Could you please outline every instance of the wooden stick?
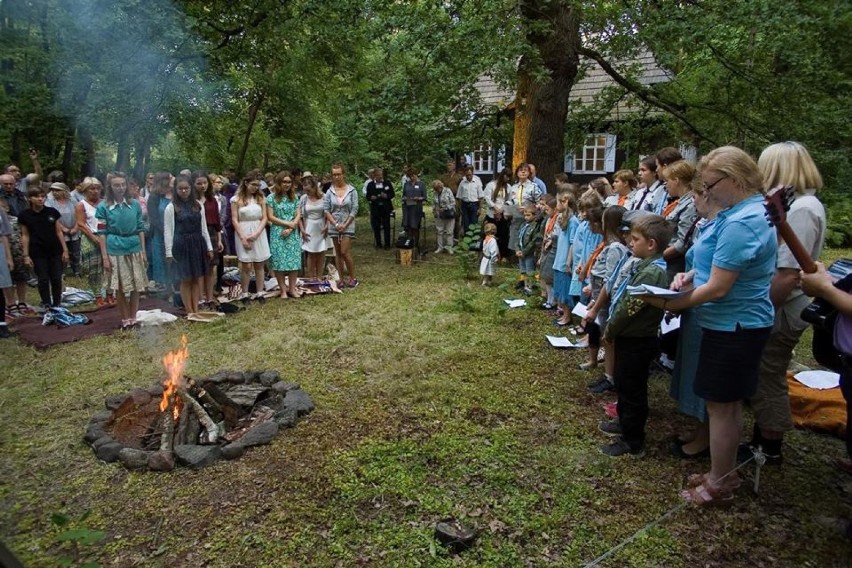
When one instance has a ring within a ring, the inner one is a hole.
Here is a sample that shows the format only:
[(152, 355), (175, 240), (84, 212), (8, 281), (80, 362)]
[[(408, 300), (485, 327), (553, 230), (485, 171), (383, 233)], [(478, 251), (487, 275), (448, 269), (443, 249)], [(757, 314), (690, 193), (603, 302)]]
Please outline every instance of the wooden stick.
[(174, 434), (174, 421), (172, 417), (172, 413), (173, 403), (170, 402), (169, 406), (167, 408), (162, 414), (162, 422), (163, 430), (161, 435), (160, 450), (169, 452), (173, 450)]
[(194, 398), (184, 391), (179, 389), (177, 392), (184, 402), (187, 409), (191, 409), (198, 418), (201, 424), (207, 432), (207, 443), (215, 443), (219, 437), (219, 432), (216, 425), (198, 401)]

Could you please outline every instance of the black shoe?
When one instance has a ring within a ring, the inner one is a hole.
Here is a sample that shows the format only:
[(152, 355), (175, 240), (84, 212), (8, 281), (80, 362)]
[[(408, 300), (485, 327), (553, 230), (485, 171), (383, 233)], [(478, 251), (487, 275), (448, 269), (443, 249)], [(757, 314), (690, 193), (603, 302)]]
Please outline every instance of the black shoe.
[(603, 433), (610, 436), (619, 436), (623, 433), (618, 419), (614, 419), (612, 420), (605, 420), (599, 422), (598, 429)]
[(515, 289), (518, 290), (523, 290), (525, 287), (525, 282), (523, 281), (518, 281), (515, 286)]
[(620, 437), (609, 444), (600, 445), (600, 451), (604, 454), (611, 457), (618, 457), (626, 455), (638, 458), (644, 457), (644, 448), (641, 446), (637, 448), (634, 448)]
[(9, 330), (8, 325), (0, 325), (0, 338), (8, 338), (13, 337), (14, 334)]
[(601, 394), (607, 392), (615, 391), (615, 385), (611, 382), (610, 382), (605, 376), (598, 381), (588, 386), (589, 391), (596, 394)]

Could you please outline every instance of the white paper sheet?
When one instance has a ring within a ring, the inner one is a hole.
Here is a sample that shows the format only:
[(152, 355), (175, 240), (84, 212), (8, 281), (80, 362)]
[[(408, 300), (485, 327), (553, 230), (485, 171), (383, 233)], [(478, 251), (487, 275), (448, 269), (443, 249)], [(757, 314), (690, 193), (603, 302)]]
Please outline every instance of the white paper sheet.
[(578, 302), (573, 308), (571, 313), (578, 316), (578, 317), (583, 318), (586, 316), (588, 310), (586, 305)]
[(801, 371), (793, 377), (807, 387), (821, 390), (835, 388), (839, 386), (839, 374), (833, 372), (820, 370)]
[(573, 344), (565, 337), (560, 337), (547, 335), (545, 336), (551, 345), (551, 346), (559, 348), (573, 348), (578, 346)]
[(527, 305), (526, 299), (505, 299), (504, 301), (508, 306), (510, 308), (514, 308), (523, 307)]
[(627, 286), (627, 290), (629, 294), (634, 296), (641, 295), (648, 295), (663, 298), (673, 298), (685, 294), (687, 291), (676, 291), (644, 284), (637, 286)]
[(680, 328), (680, 315), (671, 318), (669, 322), (665, 316), (662, 318), (661, 325), (661, 333), (665, 334)]

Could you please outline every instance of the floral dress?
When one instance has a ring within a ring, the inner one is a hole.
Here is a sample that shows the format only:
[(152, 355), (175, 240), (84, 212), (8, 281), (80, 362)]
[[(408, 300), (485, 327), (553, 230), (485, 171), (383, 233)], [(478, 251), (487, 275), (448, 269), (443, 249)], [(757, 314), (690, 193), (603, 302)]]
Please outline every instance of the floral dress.
[[(301, 269), (301, 238), (298, 230), (294, 230), (285, 238), (283, 234), (284, 227), (279, 225), (271, 225), (270, 234), (270, 241), (271, 257), (270, 266), (273, 271), (297, 271)], [(284, 221), (293, 222), (295, 215), (299, 202), (298, 198), (291, 201), (285, 194), (279, 202), (273, 193), (267, 197), (267, 203), (273, 216)]]

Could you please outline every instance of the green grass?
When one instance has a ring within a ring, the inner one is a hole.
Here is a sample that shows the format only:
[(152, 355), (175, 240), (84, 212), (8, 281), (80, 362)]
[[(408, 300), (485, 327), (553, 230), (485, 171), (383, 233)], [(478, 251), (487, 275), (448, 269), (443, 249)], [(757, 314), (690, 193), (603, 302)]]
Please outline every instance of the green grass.
[[(592, 376), (574, 370), (583, 354), (548, 349), (543, 336), (556, 330), (541, 310), (504, 310), (505, 289), (481, 289), (476, 280), (463, 280), (457, 260), (444, 255), (410, 267), (396, 265), (390, 252), (375, 252), (364, 237), (354, 251), (362, 286), (341, 295), (268, 302), (211, 325), (180, 322), (156, 332), (124, 333), (38, 351), (13, 341), (0, 342), (0, 453), (0, 537), (29, 566), (55, 566), (72, 551), (50, 519), (55, 512), (76, 520), (90, 510), (82, 528), (107, 532), (99, 544), (80, 546), (79, 563), (90, 560), (105, 566), (495, 566), (584, 565), (680, 503), (677, 494), (687, 476), (702, 466), (668, 458), (667, 437), (688, 423), (673, 410), (664, 376), (652, 378), (648, 457), (642, 460), (605, 458), (598, 451), (602, 398), (588, 394), (584, 385)], [(201, 376), (222, 369), (278, 369), (286, 380), (298, 381), (313, 397), (318, 409), (268, 446), (253, 449), (237, 462), (222, 462), (200, 471), (178, 470), (168, 474), (129, 472), (117, 465), (99, 463), (81, 438), (89, 416), (102, 408), (105, 396), (161, 379), (161, 355), (178, 345), (181, 333), (189, 337), (188, 375)], [(790, 435), (784, 467), (763, 470), (760, 496), (742, 490), (732, 511), (682, 510), (607, 559), (605, 566), (729, 566), (733, 565), (836, 566), (852, 562), (847, 542), (824, 532), (815, 518), (849, 514), (850, 482), (833, 471), (828, 461), (843, 454), (841, 441), (801, 430)], [(432, 538), (435, 522), (451, 515), (481, 530), (476, 546), (454, 559)], [(497, 282), (512, 282), (515, 272), (502, 269)], [(807, 344), (802, 341), (796, 359), (808, 361)]]

